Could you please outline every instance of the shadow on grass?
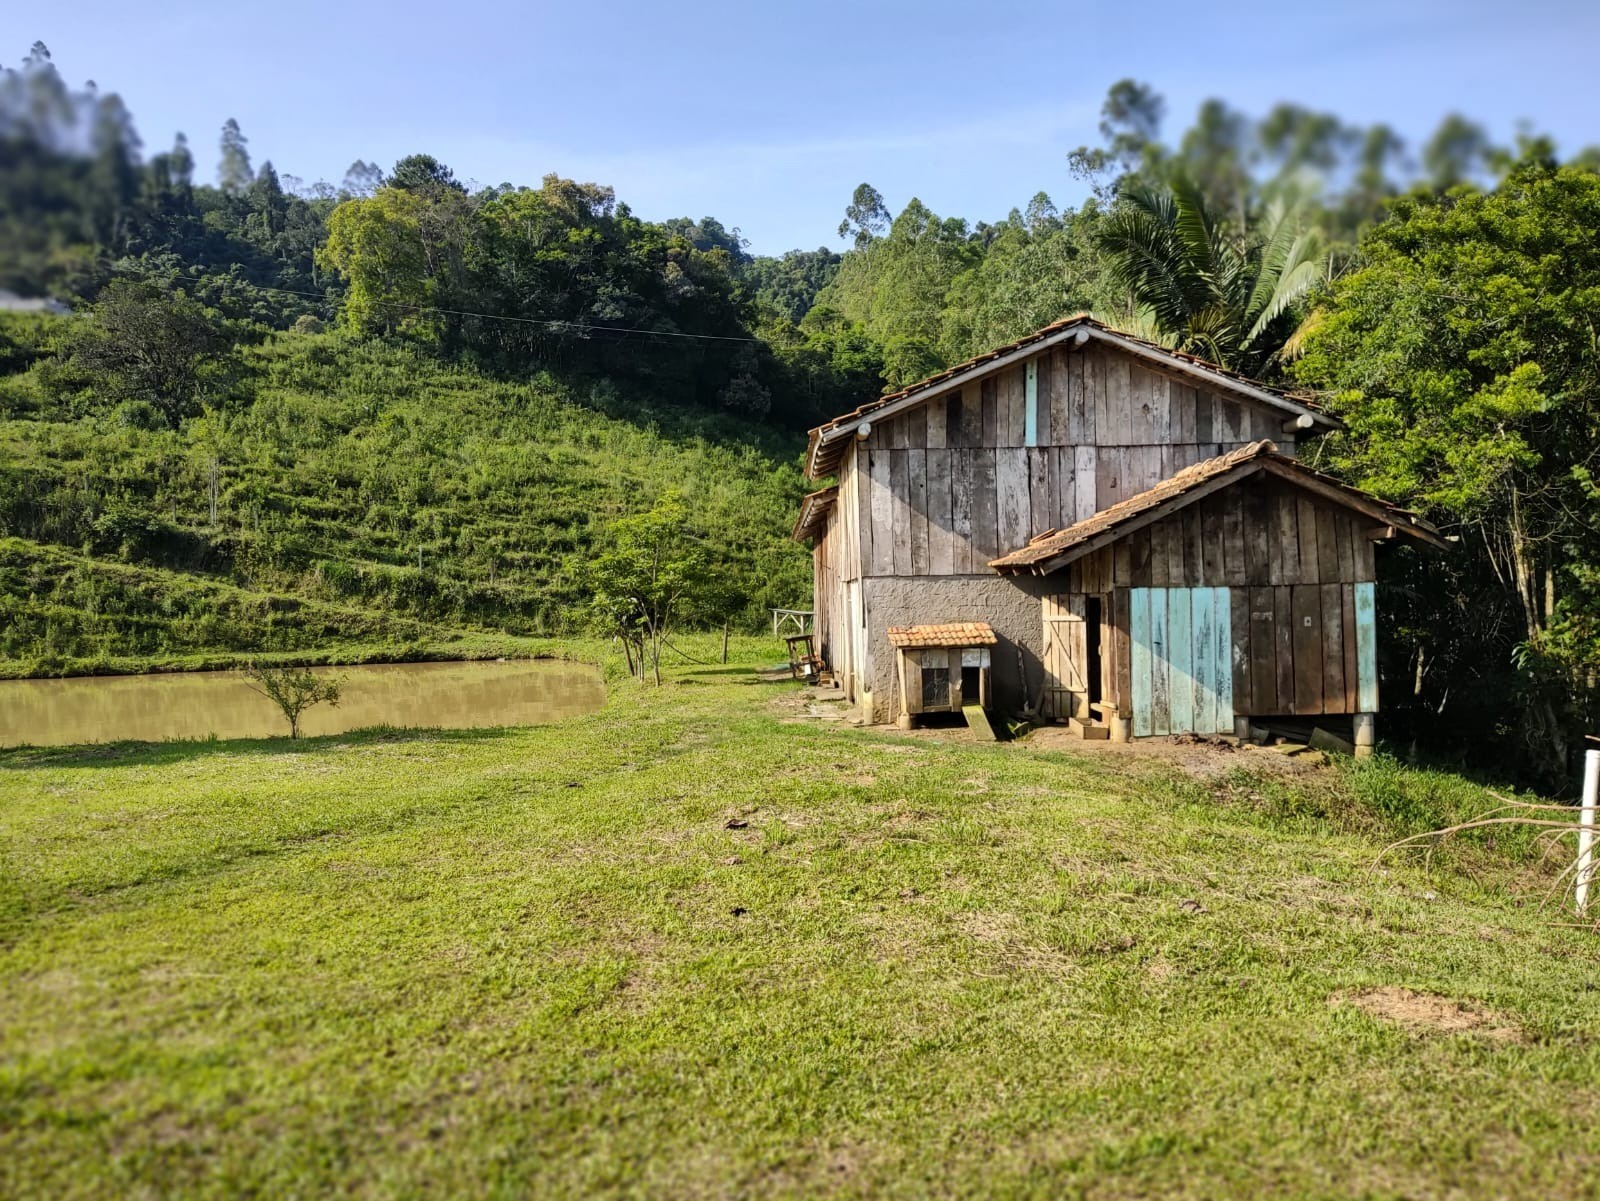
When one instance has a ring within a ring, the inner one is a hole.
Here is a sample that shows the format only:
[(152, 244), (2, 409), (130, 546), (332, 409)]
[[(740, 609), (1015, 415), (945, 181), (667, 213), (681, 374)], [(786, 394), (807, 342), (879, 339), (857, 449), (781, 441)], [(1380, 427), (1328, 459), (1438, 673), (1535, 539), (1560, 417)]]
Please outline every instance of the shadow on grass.
[(447, 729), (375, 726), (340, 733), (294, 739), (286, 737), (219, 739), (179, 739), (159, 742), (127, 741), (54, 747), (21, 747), (0, 749), (0, 770), (28, 770), (40, 768), (91, 768), (111, 766), (165, 766), (219, 753), (234, 755), (311, 755), (353, 743), (367, 745), (407, 742), (478, 742), (502, 738), (528, 727), (494, 727)]

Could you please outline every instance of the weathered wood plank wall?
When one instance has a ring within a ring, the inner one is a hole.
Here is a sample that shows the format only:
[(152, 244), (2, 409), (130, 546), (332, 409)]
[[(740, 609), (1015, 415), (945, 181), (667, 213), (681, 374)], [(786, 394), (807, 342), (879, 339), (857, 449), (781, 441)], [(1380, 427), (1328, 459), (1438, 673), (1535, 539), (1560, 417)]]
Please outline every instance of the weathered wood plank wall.
[[(1102, 638), (1102, 697), (1116, 703), (1122, 716), (1137, 720), (1131, 679), (1150, 679), (1154, 734), (1176, 729), (1224, 729), (1234, 715), (1276, 715), (1370, 712), (1376, 710), (1374, 548), (1365, 520), (1277, 479), (1261, 477), (1215, 494), (1085, 557), (1050, 578), (1043, 607), (1047, 639), (1052, 612), (1080, 612), (1086, 596), (1111, 605), (1114, 616)], [(1228, 625), (1209, 629), (1193, 618), (1183, 629), (1141, 590), (1229, 589), (1229, 604), (1205, 620)], [(1086, 659), (1074, 640), (1056, 657), (1045, 654), (1045, 691), (1055, 695), (1075, 694)], [(1228, 647), (1224, 660), (1195, 660), (1191, 641), (1196, 637)], [(1204, 686), (1194, 693), (1199, 702), (1167, 694), (1175, 675)], [(1169, 657), (1167, 672), (1153, 672), (1152, 646)], [(1195, 670), (1220, 671), (1226, 662), (1226, 678), (1200, 680)]]
[(982, 381), (874, 425), (870, 437), (856, 447), (853, 475), (858, 484), (847, 498), (841, 481), (841, 507), (855, 514), (855, 545), (846, 547), (865, 574), (910, 576), (986, 573), (988, 561), (1046, 531), (1067, 526), (1165, 479), (1184, 467), (1261, 438), (1272, 438), (1292, 454), (1291, 439), (1283, 433), (1281, 412), (1201, 391), (1114, 348), (1093, 344), (1083, 349), (1054, 348)]

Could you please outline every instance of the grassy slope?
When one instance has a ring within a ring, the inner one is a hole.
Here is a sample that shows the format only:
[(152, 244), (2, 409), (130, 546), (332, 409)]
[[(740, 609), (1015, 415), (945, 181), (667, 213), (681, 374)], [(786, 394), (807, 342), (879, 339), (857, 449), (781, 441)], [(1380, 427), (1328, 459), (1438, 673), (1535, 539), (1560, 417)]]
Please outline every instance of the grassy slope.
[[(1472, 790), (1380, 766), (1294, 787), (1235, 776), (1212, 790), (1124, 760), (896, 738), (827, 724), (786, 724), (768, 702), (791, 692), (734, 669), (696, 668), (659, 692), (620, 687), (596, 720), (522, 731), (14, 752), (0, 766), (0, 1195), (355, 1194), (1006, 1196), (1178, 1194), (1592, 1195), (1600, 1111), (1594, 936), (1557, 928), (1525, 898), (1543, 891), (1537, 869), (1516, 855), (1470, 847), (1434, 867), (1370, 868), (1390, 826), (1351, 798), (1370, 796), (1411, 824), (1437, 819), (1438, 794), (1470, 804)], [(1525, 1032), (1522, 1040), (1407, 1032), (1328, 1000), (1341, 989), (1399, 984), (1489, 1006)]]
[[(249, 351), (237, 401), (177, 432), (131, 429), (91, 400), (51, 405), (37, 373), (0, 380), (0, 460), (0, 535), (13, 535), (5, 551), (40, 583), (0, 589), (0, 657), (92, 657), (290, 649), (329, 642), (328, 614), (345, 609), (332, 638), (371, 640), (348, 615), (364, 608), (375, 619), (526, 634), (564, 632), (582, 617), (588, 559), (603, 525), (673, 487), (687, 495), (728, 580), (759, 616), (766, 605), (793, 606), (810, 594), (810, 556), (787, 536), (804, 482), (797, 467), (799, 440), (713, 416), (625, 404), (602, 386), (583, 396), (547, 377), (515, 383), (443, 363), (407, 347), (321, 335), (285, 335)], [(295, 597), (311, 603), (264, 626), (252, 605), (215, 607), (201, 593), (218, 581), (265, 597)], [(59, 552), (87, 550), (100, 562), (128, 562), (149, 570), (137, 587), (87, 561), (68, 563)], [(210, 465), (219, 462), (218, 524), (209, 523)]]

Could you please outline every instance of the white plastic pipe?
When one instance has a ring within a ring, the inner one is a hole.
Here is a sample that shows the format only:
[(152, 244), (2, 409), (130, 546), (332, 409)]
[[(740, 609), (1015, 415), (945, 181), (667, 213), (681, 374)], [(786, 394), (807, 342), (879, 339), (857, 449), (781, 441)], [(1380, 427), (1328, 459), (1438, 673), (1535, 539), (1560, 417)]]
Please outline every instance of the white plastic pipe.
[(1587, 750), (1585, 754), (1585, 769), (1581, 804), (1575, 890), (1575, 907), (1578, 914), (1584, 914), (1587, 906), (1590, 880), (1593, 869), (1592, 861), (1597, 802), (1600, 797), (1600, 750)]

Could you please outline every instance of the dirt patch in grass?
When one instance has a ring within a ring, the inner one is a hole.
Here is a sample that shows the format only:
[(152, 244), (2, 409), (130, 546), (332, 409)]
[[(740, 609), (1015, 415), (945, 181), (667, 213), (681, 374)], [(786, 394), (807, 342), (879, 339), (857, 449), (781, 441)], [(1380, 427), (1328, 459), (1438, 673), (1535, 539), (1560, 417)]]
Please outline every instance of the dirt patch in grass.
[(1326, 767), (1326, 759), (1320, 751), (1290, 755), (1276, 749), (1190, 735), (1142, 738), (1116, 744), (1106, 740), (1084, 741), (1066, 726), (1047, 726), (1031, 731), (1022, 744), (1033, 750), (1072, 752), (1096, 759), (1135, 763), (1157, 763), (1175, 766), (1192, 776), (1202, 779), (1221, 777), (1237, 770), (1260, 770), (1288, 776), (1304, 776)]
[(1499, 1042), (1523, 1042), (1524, 1034), (1517, 1025), (1489, 1012), (1443, 997), (1394, 986), (1387, 986), (1333, 994), (1329, 1004), (1349, 1005), (1415, 1033), (1475, 1033)]

